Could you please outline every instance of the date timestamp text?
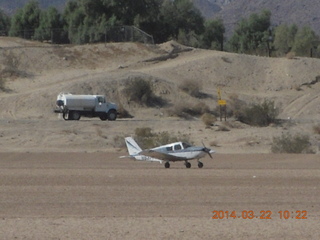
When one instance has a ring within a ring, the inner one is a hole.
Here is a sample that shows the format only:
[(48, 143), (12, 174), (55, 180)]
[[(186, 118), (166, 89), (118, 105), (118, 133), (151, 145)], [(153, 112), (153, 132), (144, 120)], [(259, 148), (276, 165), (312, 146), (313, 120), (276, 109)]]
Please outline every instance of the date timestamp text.
[(275, 213), (269, 210), (254, 211), (252, 210), (234, 211), (215, 210), (213, 211), (212, 212), (212, 219), (271, 219), (275, 218), (287, 220), (288, 219), (307, 219), (307, 215), (309, 213), (305, 210), (295, 210), (297, 211), (282, 210)]

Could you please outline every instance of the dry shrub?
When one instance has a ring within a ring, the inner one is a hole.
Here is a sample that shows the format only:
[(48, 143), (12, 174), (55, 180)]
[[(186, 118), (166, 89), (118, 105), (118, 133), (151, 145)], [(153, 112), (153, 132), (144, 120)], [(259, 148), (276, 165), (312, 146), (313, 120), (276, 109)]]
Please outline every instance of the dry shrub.
[(151, 128), (147, 127), (143, 128), (136, 128), (135, 131), (135, 140), (140, 144), (143, 149), (148, 148), (152, 148), (157, 146), (166, 144), (179, 141), (188, 142), (190, 143), (190, 140), (188, 136), (184, 134), (178, 134), (178, 136), (175, 135), (166, 131), (157, 133), (153, 133)]
[(136, 128), (135, 131), (135, 135), (138, 137), (142, 137), (146, 138), (147, 137), (151, 137), (153, 136), (152, 129), (148, 127), (145, 127), (141, 128)]
[(310, 139), (309, 136), (305, 135), (300, 135), (298, 134), (294, 136), (288, 133), (287, 134), (283, 134), (279, 137), (275, 137), (273, 138), (273, 142), (271, 147), (271, 151), (274, 153), (313, 153), (311, 147)]
[(223, 125), (219, 125), (217, 130), (215, 131), (230, 131), (230, 130), (227, 126)]
[(234, 116), (237, 118), (237, 117), (244, 107), (246, 107), (247, 104), (243, 101), (239, 99), (238, 95), (235, 93), (233, 93), (228, 96), (228, 99), (229, 97), (227, 108), (227, 114), (229, 117)]
[(132, 101), (136, 102), (140, 104), (144, 104), (147, 105), (148, 103), (149, 98), (151, 98), (152, 92), (152, 90), (150, 82), (145, 80), (141, 78), (135, 78), (127, 84), (127, 86), (124, 90), (125, 94), (127, 95), (129, 100)]
[(137, 103), (143, 105), (150, 107), (159, 106), (163, 106), (167, 103), (161, 98), (155, 95), (153, 91), (152, 86), (149, 80), (146, 80), (141, 77), (135, 77), (133, 80), (129, 81), (127, 85), (123, 91), (126, 96), (127, 96), (129, 101), (132, 101)]
[(168, 114), (171, 116), (175, 116), (186, 119), (189, 119), (193, 117), (199, 117), (204, 114), (207, 113), (211, 112), (210, 111), (209, 107), (205, 103), (199, 102), (195, 104), (194, 103), (180, 102), (179, 102), (169, 109), (168, 110)]
[(124, 140), (125, 136), (115, 136), (113, 139), (113, 144), (114, 142), (113, 146), (119, 148), (125, 148), (126, 146), (125, 142)]
[(320, 134), (320, 124), (313, 126), (313, 129), (314, 133), (319, 134)]
[(286, 54), (286, 58), (289, 59), (294, 59), (295, 57), (295, 53), (294, 52), (290, 52)]
[(202, 102), (198, 102), (197, 104), (193, 105), (193, 106), (190, 110), (190, 115), (196, 116), (200, 116), (204, 114), (205, 113), (211, 112), (210, 111), (209, 106)]
[(14, 55), (11, 51), (4, 51), (3, 54), (4, 57), (3, 68), (1, 68), (0, 73), (0, 91), (7, 92), (8, 92), (11, 90), (6, 88), (6, 84), (7, 80), (11, 79), (15, 79), (19, 77), (24, 77), (28, 75), (27, 73), (19, 70), (20, 63), (20, 59)]
[(0, 76), (0, 90), (2, 91), (6, 91), (6, 89), (5, 84), (6, 80)]
[(267, 126), (272, 123), (275, 123), (276, 119), (277, 115), (278, 117), (279, 112), (278, 108), (276, 108), (273, 101), (271, 101), (265, 100), (263, 103), (259, 104), (252, 104), (251, 106), (243, 108), (238, 114), (237, 118), (239, 121), (250, 125), (264, 127), (262, 126)]
[(96, 126), (96, 128), (95, 128), (97, 136), (98, 136), (104, 139), (108, 139), (108, 138), (107, 134), (104, 134), (101, 128), (101, 126)]
[(118, 114), (118, 118), (133, 118), (133, 117), (129, 112), (129, 111), (125, 109), (121, 103), (120, 103), (118, 107), (118, 110), (117, 111), (119, 115)]
[(201, 117), (201, 119), (206, 126), (206, 127), (210, 127), (213, 126), (214, 122), (217, 120), (215, 116), (209, 113), (204, 113)]
[(186, 80), (181, 83), (179, 87), (181, 90), (185, 92), (191, 96), (196, 97), (200, 97), (202, 96), (201, 91), (201, 86), (200, 82), (195, 80), (189, 80), (191, 79), (187, 80)]
[(217, 141), (214, 140), (212, 141), (208, 144), (212, 147), (218, 147), (219, 146)]
[(300, 85), (298, 84), (296, 84), (292, 87), (297, 91), (301, 91), (302, 89)]

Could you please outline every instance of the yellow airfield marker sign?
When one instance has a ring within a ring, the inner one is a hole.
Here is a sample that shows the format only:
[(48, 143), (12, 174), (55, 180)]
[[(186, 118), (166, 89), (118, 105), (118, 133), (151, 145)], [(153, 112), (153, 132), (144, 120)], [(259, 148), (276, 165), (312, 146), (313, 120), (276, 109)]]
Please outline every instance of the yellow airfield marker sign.
[(227, 109), (226, 111), (227, 105), (226, 100), (222, 100), (221, 97), (221, 91), (219, 87), (218, 89), (218, 103), (220, 110), (220, 121), (222, 121), (222, 117), (223, 113), (221, 112), (224, 112), (224, 117), (226, 122)]
[(218, 100), (218, 105), (223, 106), (221, 105), (226, 105), (226, 103), (227, 105), (226, 100)]

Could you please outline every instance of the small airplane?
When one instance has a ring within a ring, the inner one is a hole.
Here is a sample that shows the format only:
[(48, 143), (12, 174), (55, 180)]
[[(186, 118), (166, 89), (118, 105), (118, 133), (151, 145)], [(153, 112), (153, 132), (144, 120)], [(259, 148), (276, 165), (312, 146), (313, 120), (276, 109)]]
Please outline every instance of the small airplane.
[(165, 161), (164, 168), (170, 168), (170, 162), (184, 161), (186, 168), (191, 168), (191, 163), (187, 161), (190, 160), (197, 159), (199, 168), (203, 168), (203, 163), (198, 160), (202, 158), (208, 154), (212, 159), (212, 153), (216, 152), (204, 146), (202, 147), (192, 146), (184, 142), (177, 142), (153, 148), (152, 149), (142, 150), (132, 137), (126, 137), (125, 142), (130, 156), (121, 156), (121, 158), (129, 157), (138, 160), (145, 161), (158, 162), (163, 163), (161, 162)]

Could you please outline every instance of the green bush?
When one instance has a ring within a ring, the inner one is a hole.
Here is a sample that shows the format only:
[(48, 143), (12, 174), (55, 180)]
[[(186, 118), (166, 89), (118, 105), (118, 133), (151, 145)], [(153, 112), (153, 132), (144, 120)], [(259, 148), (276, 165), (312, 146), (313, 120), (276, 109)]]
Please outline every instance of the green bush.
[(292, 136), (291, 134), (287, 133), (288, 134), (283, 134), (279, 137), (275, 137), (273, 138), (273, 142), (271, 147), (271, 151), (274, 153), (312, 153), (311, 146), (311, 144), (309, 140), (309, 136), (305, 135), (298, 135)]
[(275, 106), (273, 101), (270, 101), (266, 100), (261, 104), (254, 104), (248, 107), (243, 108), (238, 114), (237, 119), (242, 122), (250, 125), (257, 126), (267, 126), (272, 123), (274, 123), (279, 113), (278, 109)]

